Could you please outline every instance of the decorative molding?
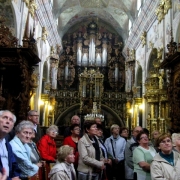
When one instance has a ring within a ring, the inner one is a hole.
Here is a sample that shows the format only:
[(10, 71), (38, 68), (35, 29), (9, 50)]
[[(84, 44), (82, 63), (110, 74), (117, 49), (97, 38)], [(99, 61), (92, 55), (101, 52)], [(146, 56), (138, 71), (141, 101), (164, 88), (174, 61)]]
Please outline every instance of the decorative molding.
[(29, 12), (31, 15), (33, 19), (35, 17), (35, 13), (37, 9), (38, 6), (37, 5), (35, 1), (36, 0), (30, 0), (29, 2), (28, 9), (29, 7)]
[(172, 7), (172, 3), (171, 0), (161, 0), (158, 6), (155, 11), (156, 17), (157, 15), (158, 23), (159, 23), (163, 20), (166, 14), (168, 13), (169, 9), (173, 8)]
[(38, 19), (41, 26), (42, 27), (46, 27), (49, 34), (48, 35), (47, 40), (50, 46), (57, 45), (62, 49), (62, 41), (58, 33), (57, 28), (56, 21), (53, 17), (52, 10), (50, 6), (49, 1), (47, 1), (37, 0), (38, 9), (36, 10), (36, 14)]
[(140, 14), (133, 24), (132, 32), (127, 40), (126, 44), (125, 45), (123, 50), (123, 54), (125, 54), (126, 56), (127, 48), (136, 49), (137, 47), (140, 43), (140, 38), (142, 31), (142, 29), (147, 32), (156, 19), (156, 14), (155, 16), (154, 12), (158, 5), (158, 1), (156, 0), (146, 0), (146, 2), (142, 8), (142, 10)]
[(144, 47), (146, 44), (146, 40), (147, 32), (145, 31), (143, 31), (140, 38), (141, 40), (142, 47)]
[(42, 27), (42, 35), (41, 39), (46, 43), (47, 38), (48, 34), (48, 30), (47, 32), (46, 27)]

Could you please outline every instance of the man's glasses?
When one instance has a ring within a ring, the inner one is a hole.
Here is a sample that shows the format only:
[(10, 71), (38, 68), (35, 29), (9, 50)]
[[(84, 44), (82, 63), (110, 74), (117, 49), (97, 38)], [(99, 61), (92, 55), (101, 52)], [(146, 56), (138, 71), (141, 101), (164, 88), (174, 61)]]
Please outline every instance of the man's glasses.
[(31, 115), (29, 116), (34, 116), (39, 117), (39, 115)]

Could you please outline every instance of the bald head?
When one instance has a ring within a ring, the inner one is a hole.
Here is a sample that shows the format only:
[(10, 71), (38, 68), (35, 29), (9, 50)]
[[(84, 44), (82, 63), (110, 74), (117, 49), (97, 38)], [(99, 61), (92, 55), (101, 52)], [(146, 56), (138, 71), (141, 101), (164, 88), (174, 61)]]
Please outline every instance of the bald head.
[(142, 127), (140, 126), (138, 126), (134, 128), (132, 134), (135, 139), (136, 137), (139, 133), (143, 131)]

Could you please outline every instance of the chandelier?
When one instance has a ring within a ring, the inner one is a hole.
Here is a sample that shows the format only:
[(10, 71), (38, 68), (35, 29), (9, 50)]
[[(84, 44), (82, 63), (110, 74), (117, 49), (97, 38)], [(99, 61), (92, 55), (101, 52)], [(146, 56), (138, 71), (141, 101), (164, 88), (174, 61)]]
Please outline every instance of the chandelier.
[(101, 119), (102, 122), (104, 120), (104, 116), (101, 113), (101, 105), (102, 95), (104, 90), (103, 86), (104, 76), (100, 71), (98, 67), (97, 69), (89, 68), (89, 71), (87, 67), (83, 70), (85, 71), (79, 75), (79, 79), (80, 83), (79, 85), (80, 103), (80, 111), (82, 114), (86, 114), (84, 117), (85, 120), (93, 120), (97, 117)]
[(104, 115), (97, 113), (101, 110), (99, 109), (98, 111), (97, 106), (97, 102), (93, 102), (93, 106), (92, 113), (90, 114), (88, 114), (84, 116), (84, 120), (95, 120), (93, 119), (98, 118), (102, 120), (100, 121), (104, 121)]

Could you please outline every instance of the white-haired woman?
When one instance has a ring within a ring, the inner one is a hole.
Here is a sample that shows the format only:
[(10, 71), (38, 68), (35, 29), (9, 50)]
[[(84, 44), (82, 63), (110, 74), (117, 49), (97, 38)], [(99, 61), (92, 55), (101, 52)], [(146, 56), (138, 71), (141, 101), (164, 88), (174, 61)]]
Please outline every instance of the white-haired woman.
[(29, 176), (30, 177), (36, 174), (41, 166), (42, 166), (42, 163), (39, 163), (39, 162), (35, 164), (31, 162), (30, 156), (31, 154), (31, 150), (27, 143), (29, 143), (31, 139), (32, 134), (34, 130), (34, 126), (32, 122), (24, 120), (16, 126), (15, 131), (16, 131), (16, 135), (10, 142), (13, 152), (15, 155), (18, 165), (22, 172), (21, 171), (20, 178), (22, 180), (27, 180)]
[(56, 137), (58, 133), (58, 127), (55, 125), (51, 125), (46, 131), (46, 135), (43, 136), (39, 141), (37, 145), (38, 149), (40, 153), (41, 158), (47, 162), (54, 163), (56, 160), (56, 144), (54, 140), (55, 136)]
[(173, 133), (172, 136), (173, 150), (179, 153), (180, 153), (180, 133)]
[(73, 164), (75, 160), (74, 152), (74, 148), (69, 146), (70, 145), (64, 145), (59, 148), (57, 156), (58, 160), (56, 164), (54, 165), (49, 174), (49, 176), (50, 180), (76, 180), (76, 175), (75, 170)]

